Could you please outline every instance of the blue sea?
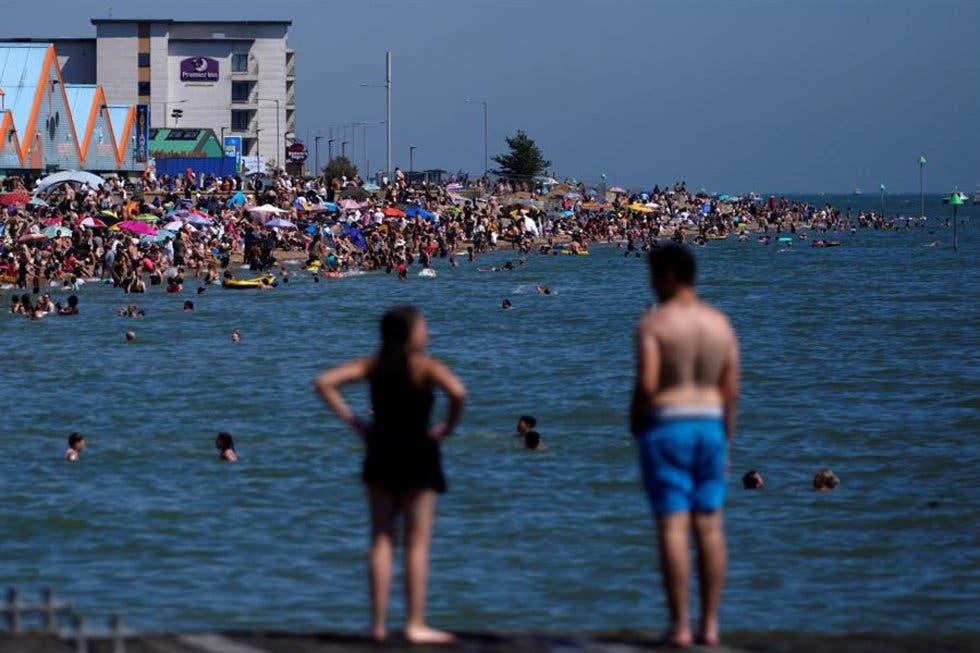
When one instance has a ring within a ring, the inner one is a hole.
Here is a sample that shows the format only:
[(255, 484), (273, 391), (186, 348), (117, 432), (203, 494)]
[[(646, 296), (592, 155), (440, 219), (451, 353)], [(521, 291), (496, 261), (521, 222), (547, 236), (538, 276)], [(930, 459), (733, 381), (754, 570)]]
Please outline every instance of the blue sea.
[[(318, 283), (301, 274), (272, 292), (226, 291), (214, 286), (203, 293), (133, 295), (90, 283), (79, 292), (81, 316), (34, 321), (1, 313), (3, 415), (0, 421), (0, 584), (32, 593), (49, 584), (93, 621), (118, 611), (135, 628), (150, 630), (233, 628), (362, 629), (367, 622), (365, 501), (358, 477), (362, 447), (314, 397), (309, 382), (321, 369), (375, 348), (378, 316), (393, 303), (416, 303), (430, 319), (431, 351), (460, 373), (471, 399), (458, 434), (443, 447), (450, 491), (441, 499), (432, 555), (430, 621), (451, 629), (653, 629), (665, 624), (652, 521), (640, 486), (635, 447), (625, 428), (633, 372), (632, 333), (636, 318), (651, 302), (645, 262), (613, 246), (594, 246), (590, 257), (531, 257), (511, 273), (477, 271), (517, 257), (505, 249), (454, 270), (437, 261), (438, 278), (364, 276)], [(840, 233), (834, 249), (713, 241), (697, 251), (702, 295), (731, 314), (743, 349), (743, 400), (739, 432), (732, 447), (727, 518), (731, 563), (722, 616), (725, 630), (884, 631), (975, 631), (980, 583), (980, 445), (980, 399), (978, 223), (963, 206), (956, 254), (946, 209), (930, 198), (931, 218), (899, 232)], [(515, 446), (510, 434), (520, 413), (533, 413), (549, 451), (531, 454)], [(212, 442), (221, 429), (234, 434), (241, 463), (219, 464)], [(60, 461), (71, 431), (86, 433), (89, 444), (79, 465)], [(837, 491), (823, 495), (810, 491), (812, 475), (828, 466), (843, 480)], [(741, 491), (739, 477), (754, 467), (768, 482), (763, 491)], [(133, 301), (147, 312), (144, 319), (116, 318), (116, 309)], [(892, 213), (917, 214), (917, 194), (907, 210), (896, 197)], [(355, 407), (367, 409), (364, 389), (348, 393)], [(395, 626), (404, 612), (397, 588), (393, 604)], [(536, 282), (556, 290), (550, 297), (535, 294)], [(515, 309), (502, 312), (501, 299), (510, 297)], [(180, 309), (187, 298), (197, 305), (191, 314)]]

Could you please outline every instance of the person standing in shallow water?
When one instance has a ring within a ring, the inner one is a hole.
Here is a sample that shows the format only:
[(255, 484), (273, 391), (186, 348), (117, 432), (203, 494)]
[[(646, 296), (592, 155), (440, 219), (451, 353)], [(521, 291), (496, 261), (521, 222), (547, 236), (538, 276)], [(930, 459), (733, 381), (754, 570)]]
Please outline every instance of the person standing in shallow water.
[(698, 642), (712, 646), (719, 643), (718, 615), (727, 562), (722, 516), (727, 460), (727, 444), (734, 436), (739, 388), (739, 354), (736, 336), (726, 316), (700, 300), (694, 289), (696, 261), (683, 246), (671, 245), (650, 251), (651, 282), (661, 304), (641, 316), (636, 333), (637, 375), (631, 409), (631, 430), (638, 443), (644, 483), (657, 522), (661, 570), (671, 621), (664, 643), (682, 647), (694, 643), (688, 610), (689, 540), (692, 529), (697, 543), (700, 593), (702, 614)]
[[(365, 440), (366, 448), (362, 479), (366, 485), (371, 523), (371, 544), (369, 554), (370, 587), (372, 606), (372, 637), (379, 642), (387, 638), (386, 619), (392, 575), (395, 521), (403, 512), (405, 524), (407, 617), (405, 635), (409, 642), (417, 644), (440, 644), (454, 641), (451, 634), (430, 628), (424, 620), (429, 551), (437, 495), (446, 491), (439, 442), (451, 434), (460, 419), (466, 395), (462, 382), (443, 364), (425, 353), (428, 336), (426, 323), (420, 312), (410, 307), (397, 307), (388, 311), (381, 320), (381, 348), (375, 355), (337, 366), (321, 374), (314, 382), (315, 391), (343, 422), (349, 425)], [(338, 391), (343, 385), (364, 380), (369, 381), (374, 423), (366, 424), (357, 418)], [(435, 389), (443, 391), (449, 399), (445, 422), (430, 425)]]

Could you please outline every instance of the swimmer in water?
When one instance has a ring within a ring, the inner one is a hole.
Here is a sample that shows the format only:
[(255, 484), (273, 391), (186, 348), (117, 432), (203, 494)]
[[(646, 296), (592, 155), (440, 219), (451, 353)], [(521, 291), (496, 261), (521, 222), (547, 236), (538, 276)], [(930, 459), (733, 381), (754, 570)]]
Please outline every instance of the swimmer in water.
[(235, 343), (236, 343), (240, 342), (241, 338), (240, 332), (237, 330), (233, 330), (231, 333), (231, 341)]
[(764, 480), (760, 473), (755, 470), (750, 470), (743, 475), (742, 480), (744, 489), (762, 489), (765, 485)]
[(536, 418), (530, 415), (521, 415), (519, 418), (517, 423), (515, 437), (524, 438), (527, 434), (533, 430), (537, 423)]
[(524, 436), (524, 445), (526, 449), (534, 451), (547, 451), (547, 447), (542, 444), (540, 434), (536, 431), (530, 430)]
[(81, 454), (85, 447), (85, 437), (77, 432), (70, 433), (68, 440), (68, 448), (63, 456), (66, 462), (77, 462), (79, 459)]
[(536, 284), (536, 292), (541, 295), (548, 295), (552, 294), (551, 289), (541, 284)]
[(231, 435), (226, 432), (220, 432), (215, 439), (215, 446), (219, 451), (219, 460), (231, 462), (237, 462), (238, 460), (235, 450), (234, 443)]
[(136, 335), (134, 331), (127, 331), (125, 335), (126, 341), (131, 342), (136, 340)]
[(813, 480), (813, 489), (819, 492), (827, 492), (832, 491), (840, 484), (840, 480), (830, 469), (824, 468), (817, 472)]
[(512, 304), (510, 300), (505, 298), (502, 302), (501, 307), (504, 310), (509, 310), (512, 308)]
[(192, 312), (194, 309), (194, 304), (192, 301), (188, 300), (184, 302), (182, 311), (187, 312)]

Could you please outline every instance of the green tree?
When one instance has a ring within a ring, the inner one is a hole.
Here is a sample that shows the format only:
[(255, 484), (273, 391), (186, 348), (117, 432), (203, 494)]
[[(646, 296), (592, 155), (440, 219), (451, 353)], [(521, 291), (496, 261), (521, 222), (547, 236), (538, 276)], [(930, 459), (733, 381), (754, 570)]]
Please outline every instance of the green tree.
[(331, 160), (323, 169), (324, 182), (329, 185), (333, 179), (338, 179), (345, 176), (349, 180), (358, 174), (358, 170), (355, 164), (345, 156), (338, 156)]
[(530, 178), (541, 174), (551, 165), (551, 161), (545, 160), (540, 150), (534, 141), (523, 130), (519, 130), (515, 136), (507, 138), (506, 142), (510, 150), (508, 154), (497, 155), (492, 158), (500, 167), (494, 172), (509, 177)]

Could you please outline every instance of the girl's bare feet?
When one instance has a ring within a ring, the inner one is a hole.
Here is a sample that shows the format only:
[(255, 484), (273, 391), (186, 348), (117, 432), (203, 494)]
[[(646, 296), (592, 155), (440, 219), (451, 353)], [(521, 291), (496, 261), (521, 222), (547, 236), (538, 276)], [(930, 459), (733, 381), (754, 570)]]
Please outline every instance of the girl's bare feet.
[(423, 624), (416, 626), (406, 626), (405, 631), (405, 636), (407, 641), (413, 644), (429, 644), (436, 645), (453, 643), (456, 639), (451, 633), (434, 629)]
[(372, 640), (378, 643), (384, 643), (387, 639), (387, 630), (385, 626), (381, 625), (372, 627), (371, 636)]
[(679, 631), (675, 630), (667, 630), (656, 642), (657, 646), (680, 648), (685, 648), (693, 645), (693, 638), (692, 633), (688, 630)]

